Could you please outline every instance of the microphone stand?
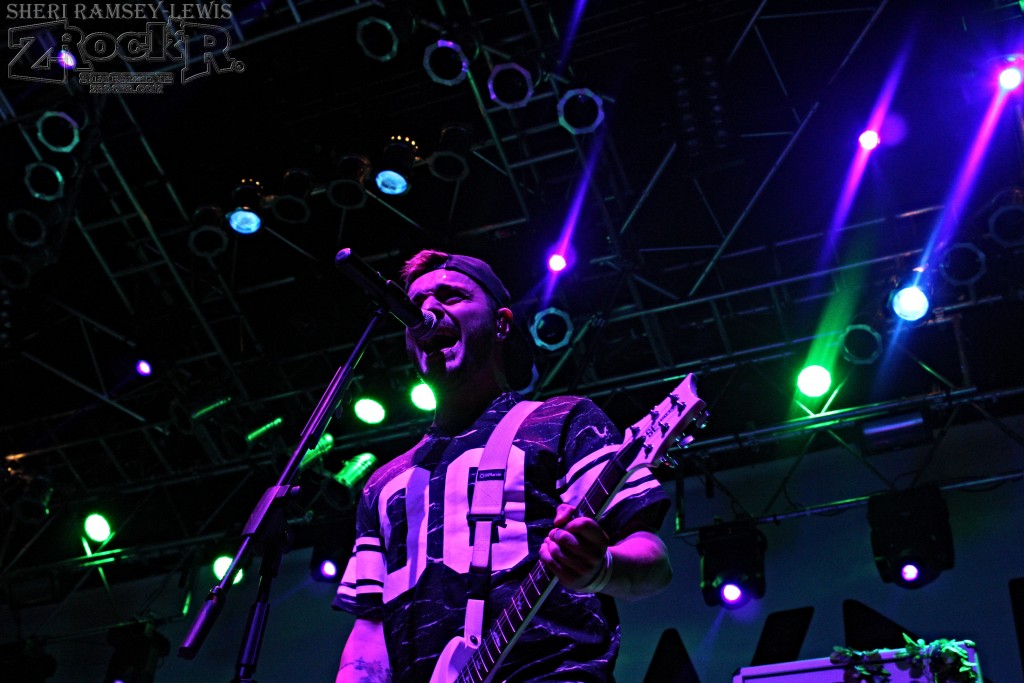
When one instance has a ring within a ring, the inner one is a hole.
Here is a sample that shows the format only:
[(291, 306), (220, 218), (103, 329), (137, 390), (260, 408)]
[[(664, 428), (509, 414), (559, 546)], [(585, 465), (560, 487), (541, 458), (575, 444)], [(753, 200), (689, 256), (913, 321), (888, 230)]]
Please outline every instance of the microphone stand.
[(255, 683), (253, 678), (270, 610), (269, 600), (272, 581), (278, 574), (283, 554), (289, 550), (284, 504), (287, 499), (300, 491), (300, 487), (291, 483), (307, 450), (316, 446), (333, 416), (339, 415), (344, 394), (351, 380), (351, 376), (385, 310), (379, 308), (373, 314), (345, 364), (338, 369), (302, 432), (299, 443), (274, 486), (267, 489), (251, 513), (242, 533), (242, 542), (223, 578), (210, 592), (178, 651), (178, 657), (193, 660), (225, 604), (228, 591), (239, 569), (254, 552), (262, 556), (256, 599), (250, 609), (232, 683)]

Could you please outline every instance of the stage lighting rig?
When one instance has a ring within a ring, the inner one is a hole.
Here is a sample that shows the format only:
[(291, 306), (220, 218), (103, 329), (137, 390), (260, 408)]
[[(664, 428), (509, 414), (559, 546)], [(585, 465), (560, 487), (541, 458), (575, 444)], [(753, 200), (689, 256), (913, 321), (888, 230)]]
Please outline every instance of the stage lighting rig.
[(730, 609), (741, 607), (753, 599), (763, 598), (765, 590), (764, 554), (766, 549), (766, 539), (753, 520), (742, 519), (727, 523), (719, 523), (699, 529), (697, 549), (701, 557), (701, 589), (705, 603), (709, 606), (720, 606)]
[(604, 119), (603, 100), (589, 88), (573, 88), (564, 93), (557, 103), (557, 110), (559, 123), (572, 134), (579, 135), (592, 132), (600, 126)]
[(954, 550), (948, 509), (939, 489), (932, 485), (903, 491), (889, 492), (873, 495), (868, 502), (868, 521), (871, 528), (871, 542), (876, 566), (884, 583), (893, 583), (903, 588), (916, 589), (933, 582), (943, 571), (954, 567)]

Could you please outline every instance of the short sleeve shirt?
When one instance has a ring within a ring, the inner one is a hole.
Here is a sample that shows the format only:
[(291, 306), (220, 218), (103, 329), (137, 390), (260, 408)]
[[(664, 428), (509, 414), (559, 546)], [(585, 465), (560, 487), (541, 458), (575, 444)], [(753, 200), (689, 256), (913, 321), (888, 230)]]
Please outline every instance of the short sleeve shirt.
[[(360, 617), (383, 621), (394, 683), (420, 683), (429, 680), (440, 652), (453, 637), (459, 636), (464, 627), (473, 527), (467, 520), (477, 467), (487, 440), (497, 423), (521, 397), (512, 392), (500, 395), (468, 430), (452, 437), (432, 428), (416, 447), (379, 468), (369, 480), (358, 505), (356, 541), (333, 605)], [(539, 547), (553, 525), (556, 509), (562, 502), (578, 504), (609, 458), (609, 446), (622, 442), (618, 430), (593, 402), (579, 397), (557, 397), (544, 402), (520, 425), (510, 453), (504, 483), (505, 526), (496, 527), (492, 540), (491, 585), (487, 601), (489, 618), (510, 600), (520, 582), (537, 561)], [(509, 681), (609, 681), (619, 646), (619, 622), (613, 600), (603, 595), (574, 594), (557, 585), (516, 643), (494, 680)], [(600, 521), (614, 542), (618, 528), (658, 530), (668, 507), (667, 496), (647, 469), (633, 473), (610, 502)]]

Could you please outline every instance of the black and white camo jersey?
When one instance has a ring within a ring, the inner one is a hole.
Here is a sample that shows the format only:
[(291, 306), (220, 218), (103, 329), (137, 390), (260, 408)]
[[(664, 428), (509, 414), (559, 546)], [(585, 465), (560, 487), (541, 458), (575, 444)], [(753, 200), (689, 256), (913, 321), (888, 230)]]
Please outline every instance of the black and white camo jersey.
[[(337, 608), (365, 618), (382, 620), (395, 683), (423, 683), (429, 680), (441, 650), (463, 630), (473, 532), (467, 519), (476, 469), (488, 437), (501, 418), (522, 397), (512, 392), (499, 396), (468, 430), (452, 437), (432, 428), (416, 447), (379, 468), (368, 481), (357, 510), (357, 539), (333, 604)], [(608, 458), (592, 455), (607, 445), (621, 443), (621, 435), (605, 414), (588, 399), (558, 396), (543, 403), (522, 423), (511, 450), (505, 480), (506, 526), (496, 528), (492, 546), (492, 584), (487, 602), (489, 618), (510, 600), (515, 588), (534, 564), (560, 502), (578, 503)], [(494, 680), (597, 682), (610, 681), (620, 641), (619, 621), (613, 600), (604, 595), (574, 594), (557, 585), (513, 649)], [(633, 474), (612, 501), (601, 521), (614, 542), (618, 528), (658, 530), (667, 510), (669, 500), (654, 477), (645, 469)]]

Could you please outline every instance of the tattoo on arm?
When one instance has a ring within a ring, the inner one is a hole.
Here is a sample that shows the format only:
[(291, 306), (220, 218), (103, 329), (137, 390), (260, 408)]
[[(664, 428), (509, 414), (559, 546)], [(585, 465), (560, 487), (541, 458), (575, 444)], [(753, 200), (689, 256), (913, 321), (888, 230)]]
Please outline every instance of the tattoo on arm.
[(361, 658), (359, 658), (354, 661), (344, 665), (342, 669), (350, 667), (354, 667), (356, 671), (364, 672), (360, 683), (391, 683), (392, 678), (390, 668), (380, 662), (374, 661), (367, 661)]

